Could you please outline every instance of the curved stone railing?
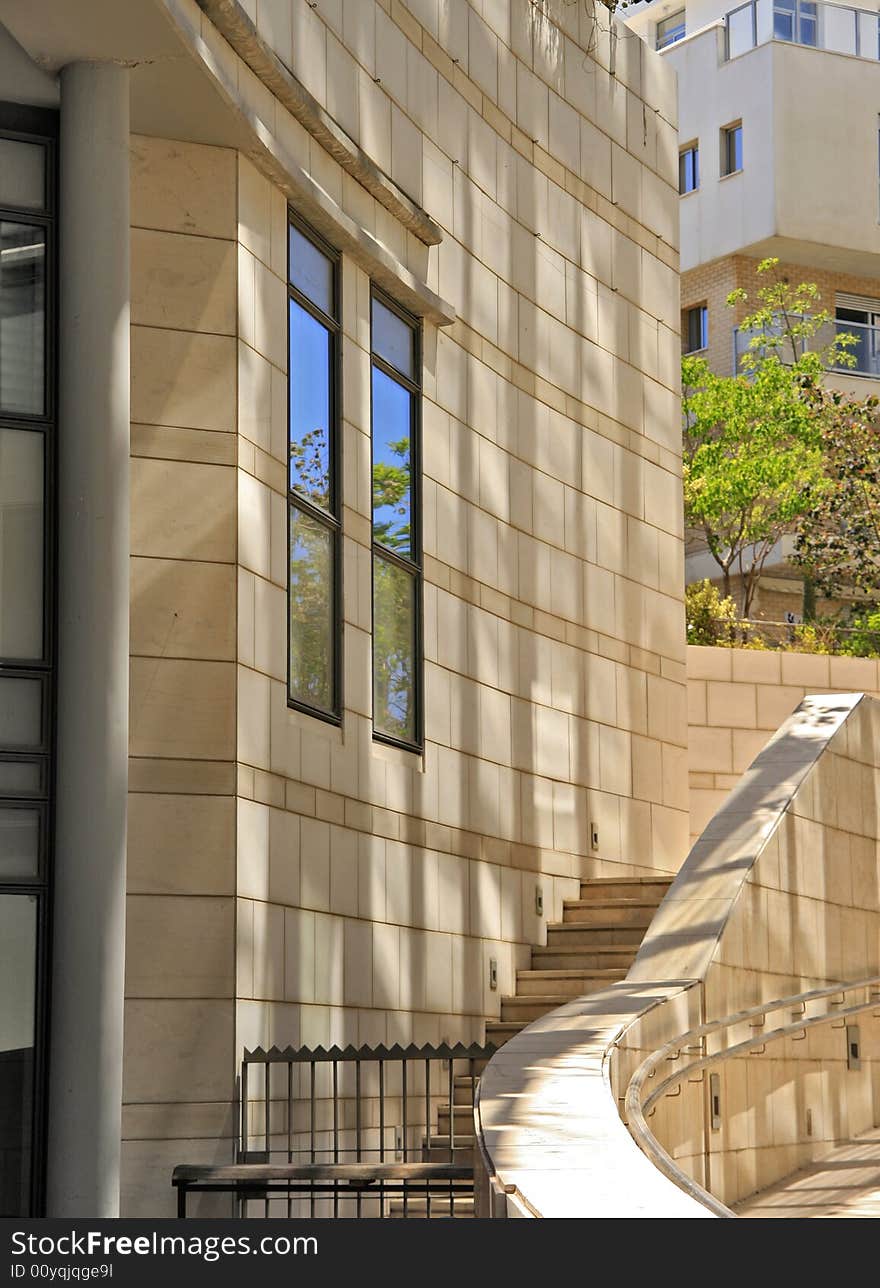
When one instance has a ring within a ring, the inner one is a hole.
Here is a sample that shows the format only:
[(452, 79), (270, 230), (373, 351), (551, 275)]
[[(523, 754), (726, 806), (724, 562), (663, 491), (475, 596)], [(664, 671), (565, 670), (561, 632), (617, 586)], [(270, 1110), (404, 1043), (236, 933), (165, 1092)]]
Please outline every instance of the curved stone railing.
[[(629, 1082), (624, 1102), (628, 1127), (637, 1144), (663, 1174), (715, 1214), (724, 1217), (735, 1215), (723, 1204), (684, 1173), (648, 1126), (647, 1117), (661, 1097), (681, 1094), (674, 1088), (697, 1072), (702, 1082), (706, 1070), (745, 1055), (762, 1054), (767, 1046), (788, 1039), (805, 1042), (808, 1033), (825, 1024), (844, 1029), (847, 1067), (861, 1063), (862, 1038), (854, 1038), (847, 1020), (862, 1016), (867, 1011), (876, 1012), (880, 1001), (880, 975), (799, 993), (748, 1009), (698, 1027), (674, 1038), (643, 1061)], [(742, 1027), (760, 1030), (712, 1053), (705, 1053), (706, 1038)], [(768, 1015), (787, 1010), (796, 1017), (793, 1021), (766, 1029)], [(721, 1083), (714, 1092), (710, 1083), (710, 1114), (721, 1119)], [(846, 994), (863, 989), (868, 994), (864, 1000), (844, 1005)], [(656, 1077), (666, 1062), (676, 1062), (680, 1066), (660, 1079)], [(817, 1014), (807, 1015), (807, 1007), (816, 1004), (825, 1008)], [(693, 1050), (702, 1052), (695, 1058), (686, 1058)]]
[[(802, 1165), (846, 1134), (869, 1127), (875, 1115), (872, 1099), (853, 1084), (851, 1121), (837, 1121), (820, 1106), (799, 1105), (806, 1075), (845, 1063), (839, 1043), (832, 1052), (811, 1037), (781, 1059), (752, 1063), (754, 1088), (744, 1087), (734, 1060), (720, 1123), (713, 1126), (707, 1081), (680, 1084), (681, 1090), (654, 1104), (653, 1133), (675, 1171), (665, 1175), (628, 1132), (621, 1113), (624, 1092), (637, 1068), (671, 1042), (698, 1031), (710, 1057), (721, 1017), (768, 1010), (772, 1001), (877, 974), (880, 933), (880, 884), (874, 855), (880, 815), (880, 704), (860, 694), (807, 698), (771, 739), (693, 848), (654, 918), (626, 980), (599, 993), (571, 1001), (514, 1037), (493, 1058), (483, 1075), (477, 1125), (483, 1164), (481, 1211), (503, 1214), (555, 1216), (630, 1215), (706, 1216), (705, 1191), (718, 1211)], [(771, 1094), (794, 1108), (774, 1115), (775, 1127), (761, 1109)]]

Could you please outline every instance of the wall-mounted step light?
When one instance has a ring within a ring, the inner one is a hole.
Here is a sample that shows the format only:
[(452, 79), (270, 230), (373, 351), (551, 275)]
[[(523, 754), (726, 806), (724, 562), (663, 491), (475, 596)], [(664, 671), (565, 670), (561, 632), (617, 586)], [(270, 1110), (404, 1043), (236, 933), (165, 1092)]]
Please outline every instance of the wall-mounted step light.
[(590, 828), (591, 848), (594, 850), (598, 850), (599, 846), (599, 833), (597, 824), (591, 821)]
[(856, 1071), (861, 1070), (860, 1037), (858, 1025), (846, 1025), (847, 1057), (847, 1065), (849, 1070)]
[(544, 900), (542, 887), (537, 886), (535, 890), (535, 912), (538, 917), (542, 917), (544, 913)]
[(721, 1098), (720, 1075), (716, 1073), (710, 1075), (710, 1102), (711, 1128), (714, 1132), (720, 1130), (722, 1124), (721, 1119)]
[(495, 991), (498, 987), (498, 968), (497, 959), (491, 958), (489, 961), (489, 985), (491, 990)]

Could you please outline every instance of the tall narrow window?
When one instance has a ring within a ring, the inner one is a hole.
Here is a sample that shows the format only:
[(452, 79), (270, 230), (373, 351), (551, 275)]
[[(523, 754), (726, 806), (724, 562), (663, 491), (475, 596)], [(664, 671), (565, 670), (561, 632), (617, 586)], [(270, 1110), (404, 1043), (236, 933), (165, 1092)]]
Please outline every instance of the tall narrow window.
[(721, 130), (721, 173), (722, 177), (738, 172), (743, 168), (743, 140), (742, 123), (738, 122)]
[(372, 299), (372, 381), (373, 649), (373, 723), (375, 737), (415, 748), (421, 744), (421, 553), (419, 519), (420, 386), (421, 382), (420, 330), (416, 321), (385, 297), (375, 292)]
[(708, 310), (706, 305), (701, 305), (686, 309), (683, 329), (684, 353), (693, 353), (701, 351), (708, 347)]
[(699, 149), (697, 144), (693, 143), (679, 152), (679, 194), (684, 195), (699, 188)]
[(55, 659), (54, 483), (56, 397), (54, 376), (55, 290), (56, 113), (0, 103), (0, 1218), (39, 1215), (43, 1209), (43, 1164), (46, 1111), (46, 1019), (48, 1008), (48, 909), (52, 871), (53, 694)]
[(341, 712), (340, 672), (341, 642), (340, 512), (338, 410), (339, 317), (338, 256), (318, 236), (297, 222), (290, 222), (289, 233), (289, 647), (288, 687), (290, 704), (336, 722)]

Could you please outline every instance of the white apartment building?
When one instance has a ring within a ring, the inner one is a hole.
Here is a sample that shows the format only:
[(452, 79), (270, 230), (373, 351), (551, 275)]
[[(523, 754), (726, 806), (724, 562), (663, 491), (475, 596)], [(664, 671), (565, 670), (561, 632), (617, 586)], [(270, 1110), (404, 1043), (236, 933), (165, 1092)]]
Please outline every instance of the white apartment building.
[[(727, 0), (658, 0), (623, 11), (629, 28), (662, 54), (679, 76), (680, 167), (679, 171), (683, 351), (704, 352), (714, 371), (731, 373), (744, 343), (736, 328), (743, 312), (725, 307), (729, 292), (741, 286), (754, 293), (754, 268), (761, 257), (777, 256), (793, 281), (814, 281), (839, 328), (858, 335), (855, 369), (829, 377), (858, 396), (880, 392), (880, 18), (876, 1), (864, 0), (858, 8), (806, 0), (751, 0), (735, 6)], [(783, 550), (775, 568), (762, 581), (760, 615), (777, 619), (787, 610), (798, 612), (799, 583), (784, 580)], [(694, 552), (688, 558), (688, 581), (713, 574), (718, 568), (705, 553)]]

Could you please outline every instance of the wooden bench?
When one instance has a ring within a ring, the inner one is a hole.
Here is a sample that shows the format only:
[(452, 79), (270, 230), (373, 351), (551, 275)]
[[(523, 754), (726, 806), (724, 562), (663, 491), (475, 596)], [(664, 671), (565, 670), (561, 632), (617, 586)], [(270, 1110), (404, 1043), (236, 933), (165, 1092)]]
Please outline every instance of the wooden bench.
[(220, 1192), (235, 1193), (243, 1197), (267, 1198), (270, 1193), (298, 1194), (339, 1193), (340, 1184), (344, 1185), (348, 1194), (361, 1194), (380, 1185), (382, 1194), (393, 1193), (432, 1195), (447, 1197), (457, 1192), (471, 1193), (473, 1185), (473, 1166), (419, 1162), (274, 1164), (251, 1162), (227, 1165), (180, 1165), (173, 1170), (172, 1183), (178, 1194), (178, 1217), (185, 1217), (188, 1192)]

